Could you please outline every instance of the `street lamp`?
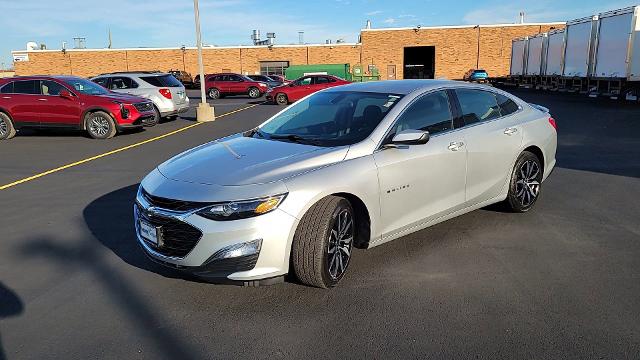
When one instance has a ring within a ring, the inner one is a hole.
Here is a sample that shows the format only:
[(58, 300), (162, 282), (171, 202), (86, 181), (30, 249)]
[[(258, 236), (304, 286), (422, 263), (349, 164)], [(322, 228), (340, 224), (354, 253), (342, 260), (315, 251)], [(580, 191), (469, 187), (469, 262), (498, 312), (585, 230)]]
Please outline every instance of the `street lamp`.
[(198, 122), (205, 121), (213, 121), (215, 118), (214, 108), (208, 104), (206, 100), (205, 87), (204, 67), (203, 65), (202, 46), (200, 24), (198, 0), (194, 0), (195, 25), (196, 29), (196, 38), (198, 54), (198, 60), (200, 81), (201, 101), (196, 111), (196, 117)]

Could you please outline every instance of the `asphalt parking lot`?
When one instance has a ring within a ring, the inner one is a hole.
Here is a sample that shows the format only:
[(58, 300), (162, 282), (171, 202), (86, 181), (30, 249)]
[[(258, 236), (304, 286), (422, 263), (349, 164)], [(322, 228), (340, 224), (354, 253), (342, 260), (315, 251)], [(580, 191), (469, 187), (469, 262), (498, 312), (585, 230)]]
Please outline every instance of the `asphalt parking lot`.
[[(261, 105), (240, 97), (217, 100), (216, 114), (240, 110), (222, 118), (1, 190), (0, 205), (0, 359), (78, 358), (301, 358), (476, 358), (489, 359), (608, 358), (640, 358), (640, 106), (576, 96), (517, 91), (518, 96), (551, 109), (559, 126), (558, 166), (543, 187), (542, 198), (528, 214), (507, 214), (493, 208), (479, 210), (369, 250), (356, 251), (347, 275), (338, 287), (327, 291), (289, 283), (257, 288), (207, 284), (184, 278), (147, 260), (135, 242), (131, 208), (137, 185), (146, 173), (174, 154), (210, 140), (254, 127), (281, 108), (273, 105)], [(0, 144), (0, 185), (151, 139), (194, 124), (194, 110), (183, 117), (137, 133), (122, 135), (107, 141), (96, 141), (72, 132), (27, 132)]]

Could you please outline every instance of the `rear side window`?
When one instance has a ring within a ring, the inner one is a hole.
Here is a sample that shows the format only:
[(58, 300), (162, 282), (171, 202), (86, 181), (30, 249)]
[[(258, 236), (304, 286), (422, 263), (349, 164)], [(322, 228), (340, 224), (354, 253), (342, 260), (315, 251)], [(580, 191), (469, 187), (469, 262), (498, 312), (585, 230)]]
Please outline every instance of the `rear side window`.
[(38, 87), (39, 83), (39, 81), (33, 80), (27, 80), (25, 81), (18, 81), (14, 82), (14, 87), (13, 92), (19, 94), (35, 94), (39, 95), (40, 91)]
[(130, 89), (139, 87), (138, 86), (138, 85), (135, 81), (128, 77), (115, 77), (111, 79), (111, 89), (114, 90)]
[(501, 115), (500, 109), (498, 105), (496, 97), (493, 93), (485, 91), (472, 89), (456, 89), (455, 91), (459, 101), (465, 125), (467, 125), (490, 120), (500, 117)]
[(13, 88), (14, 88), (13, 84), (15, 83), (11, 82), (0, 88), (0, 93), (13, 93)]
[(41, 81), (41, 94), (43, 95), (54, 96), (58, 96), (62, 90), (66, 89), (61, 85), (55, 82), (47, 80), (43, 81)]
[(153, 86), (160, 87), (182, 87), (182, 85), (171, 73), (166, 75), (156, 76), (149, 76), (141, 77), (139, 78)]
[(437, 92), (425, 95), (409, 106), (400, 117), (394, 126), (391, 136), (403, 130), (418, 130), (427, 131), (431, 134), (435, 134), (452, 129), (452, 115), (448, 97), (445, 91), (437, 91)]
[(500, 94), (496, 94), (497, 99), (500, 110), (502, 116), (505, 116), (513, 113), (519, 110), (519, 106), (512, 100), (509, 98), (505, 96)]

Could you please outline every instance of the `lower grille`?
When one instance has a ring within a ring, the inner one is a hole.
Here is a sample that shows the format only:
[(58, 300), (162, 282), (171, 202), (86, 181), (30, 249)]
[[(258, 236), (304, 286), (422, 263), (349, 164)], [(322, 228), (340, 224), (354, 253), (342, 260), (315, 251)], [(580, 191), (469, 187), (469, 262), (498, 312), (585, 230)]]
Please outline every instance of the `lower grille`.
[(165, 256), (172, 257), (184, 257), (194, 248), (202, 236), (202, 232), (198, 229), (186, 223), (170, 218), (148, 214), (137, 205), (137, 213), (139, 218), (143, 219), (147, 222), (156, 227), (160, 227), (162, 239), (162, 245), (158, 246), (145, 240), (145, 243), (156, 252)]
[(141, 112), (146, 112), (151, 111), (153, 110), (153, 106), (152, 103), (148, 102), (144, 102), (146, 103), (139, 103), (133, 104), (136, 109)]

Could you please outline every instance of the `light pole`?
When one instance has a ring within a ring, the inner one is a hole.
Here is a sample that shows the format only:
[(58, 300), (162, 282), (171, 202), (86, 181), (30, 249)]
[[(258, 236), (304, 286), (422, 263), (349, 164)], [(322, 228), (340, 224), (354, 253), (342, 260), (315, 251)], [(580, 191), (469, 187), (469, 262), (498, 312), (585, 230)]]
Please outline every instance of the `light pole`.
[(196, 111), (196, 115), (197, 121), (213, 121), (215, 118), (214, 108), (207, 103), (205, 91), (205, 82), (202, 49), (201, 33), (200, 26), (199, 7), (198, 0), (194, 0), (195, 25), (196, 29), (196, 38), (198, 53), (198, 60), (200, 81), (201, 101)]

